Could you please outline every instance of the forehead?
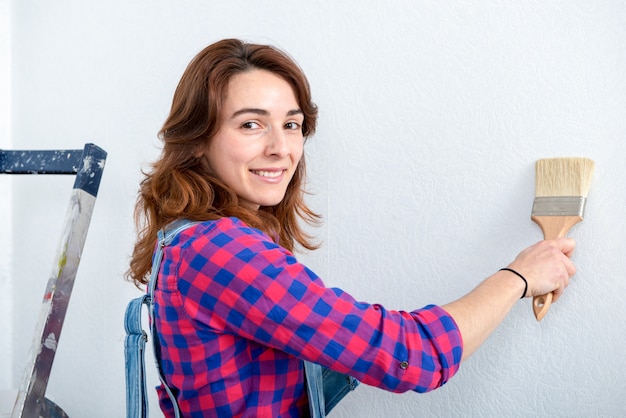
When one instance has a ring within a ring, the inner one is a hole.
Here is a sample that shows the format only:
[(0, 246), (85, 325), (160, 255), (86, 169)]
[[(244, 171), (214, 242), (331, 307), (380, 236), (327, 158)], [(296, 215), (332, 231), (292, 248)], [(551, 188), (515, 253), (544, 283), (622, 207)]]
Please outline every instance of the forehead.
[(224, 107), (255, 105), (277, 106), (298, 107), (298, 104), (294, 90), (290, 83), (283, 78), (269, 71), (265, 70), (254, 69), (234, 75), (229, 81), (227, 86), (224, 103)]

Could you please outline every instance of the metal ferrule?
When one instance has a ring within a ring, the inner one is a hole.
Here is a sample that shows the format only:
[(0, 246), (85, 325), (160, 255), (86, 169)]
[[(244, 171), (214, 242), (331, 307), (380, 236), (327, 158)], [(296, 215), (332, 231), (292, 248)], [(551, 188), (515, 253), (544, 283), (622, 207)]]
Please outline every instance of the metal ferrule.
[(586, 197), (576, 196), (550, 196), (546, 197), (536, 197), (533, 205), (532, 216), (578, 216), (583, 217), (585, 207), (587, 199)]

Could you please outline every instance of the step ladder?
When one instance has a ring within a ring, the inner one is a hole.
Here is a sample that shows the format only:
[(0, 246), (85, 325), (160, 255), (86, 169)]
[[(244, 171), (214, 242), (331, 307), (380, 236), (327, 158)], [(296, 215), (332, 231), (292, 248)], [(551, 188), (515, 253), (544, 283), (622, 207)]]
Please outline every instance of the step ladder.
[(45, 397), (48, 381), (82, 252), (105, 164), (107, 153), (96, 145), (87, 143), (83, 149), (61, 150), (0, 150), (0, 174), (37, 174), (76, 175), (53, 269), (47, 283), (29, 357), (12, 413), (12, 418), (60, 418), (68, 416), (59, 406)]

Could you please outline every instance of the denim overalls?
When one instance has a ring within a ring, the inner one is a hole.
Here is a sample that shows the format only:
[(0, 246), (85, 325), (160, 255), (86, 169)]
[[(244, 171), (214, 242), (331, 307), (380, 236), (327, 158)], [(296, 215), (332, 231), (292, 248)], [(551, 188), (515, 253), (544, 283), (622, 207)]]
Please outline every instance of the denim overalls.
[[(173, 405), (176, 418), (180, 418), (180, 412), (174, 395), (166, 383), (160, 364), (160, 348), (155, 327), (153, 297), (159, 270), (163, 255), (163, 248), (169, 245), (177, 234), (196, 223), (188, 220), (179, 220), (168, 225), (165, 229), (158, 232), (158, 247), (155, 254), (152, 267), (148, 294), (133, 300), (128, 304), (125, 316), (125, 327), (127, 335), (125, 343), (126, 393), (127, 418), (148, 417), (148, 402), (145, 373), (145, 360), (144, 355), (147, 336), (141, 325), (141, 313), (144, 303), (148, 308), (150, 323), (150, 329), (156, 366), (159, 373), (159, 377)], [(359, 381), (350, 376), (335, 372), (327, 368), (311, 362), (303, 361), (311, 418), (323, 418), (337, 405), (340, 400), (357, 387)]]

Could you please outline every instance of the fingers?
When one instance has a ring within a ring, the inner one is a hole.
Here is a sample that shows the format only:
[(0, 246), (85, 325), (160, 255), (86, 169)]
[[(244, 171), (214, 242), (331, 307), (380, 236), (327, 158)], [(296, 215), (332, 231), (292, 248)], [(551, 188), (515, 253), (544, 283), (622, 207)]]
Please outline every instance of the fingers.
[(564, 277), (562, 281), (557, 284), (558, 287), (554, 290), (553, 291), (553, 301), (551, 302), (555, 303), (561, 296), (569, 285), (571, 277), (572, 277), (575, 272), (575, 267), (571, 276), (568, 269), (568, 272)]
[(571, 256), (575, 248), (576, 244), (574, 240), (566, 237), (564, 237), (553, 240), (554, 244), (567, 258), (562, 259), (563, 263), (567, 276), (565, 277), (566, 285), (569, 283), (569, 279), (576, 273), (576, 268), (574, 264), (571, 260)]
[(560, 297), (564, 292), (564, 287), (559, 287), (553, 291), (553, 298), (552, 303), (553, 303), (557, 302)]

